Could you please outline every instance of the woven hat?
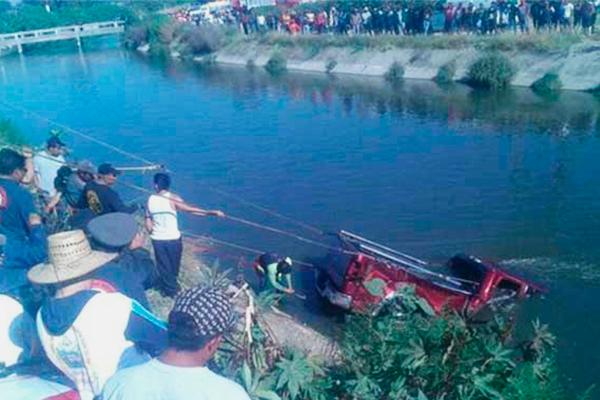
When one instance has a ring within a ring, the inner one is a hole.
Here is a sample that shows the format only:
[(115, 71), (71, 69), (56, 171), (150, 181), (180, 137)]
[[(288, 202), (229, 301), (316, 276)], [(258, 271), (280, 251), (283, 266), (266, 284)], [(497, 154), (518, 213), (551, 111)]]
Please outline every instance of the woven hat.
[[(226, 332), (232, 327), (234, 320), (231, 302), (226, 294), (216, 288), (194, 287), (183, 292), (177, 296), (174, 306), (169, 316), (169, 332), (179, 334), (186, 337), (201, 337), (208, 338), (216, 336)], [(182, 314), (194, 323), (181, 325), (178, 322)], [(189, 332), (179, 332), (186, 329)]]
[(92, 250), (83, 230), (75, 230), (55, 234), (48, 237), (48, 262), (36, 265), (28, 273), (28, 277), (31, 282), (38, 284), (51, 284), (68, 281), (76, 278), (84, 276), (100, 267), (118, 256), (118, 253), (109, 253)]

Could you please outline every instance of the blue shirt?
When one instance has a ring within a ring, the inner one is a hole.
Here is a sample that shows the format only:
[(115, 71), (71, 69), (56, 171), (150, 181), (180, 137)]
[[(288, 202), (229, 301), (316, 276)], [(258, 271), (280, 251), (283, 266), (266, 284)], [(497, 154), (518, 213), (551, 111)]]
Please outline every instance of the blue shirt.
[(12, 238), (19, 240), (24, 240), (28, 238), (30, 234), (29, 219), (30, 215), (38, 213), (34, 205), (33, 198), (31, 194), (16, 182), (12, 180), (4, 178), (0, 178), (0, 233), (6, 235), (7, 239)]

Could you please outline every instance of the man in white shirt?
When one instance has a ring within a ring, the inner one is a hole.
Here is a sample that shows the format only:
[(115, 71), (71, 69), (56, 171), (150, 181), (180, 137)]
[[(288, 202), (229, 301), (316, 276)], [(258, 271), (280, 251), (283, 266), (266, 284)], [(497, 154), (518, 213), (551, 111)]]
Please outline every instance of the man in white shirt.
[(34, 169), (38, 188), (43, 191), (45, 195), (49, 198), (53, 197), (56, 193), (54, 183), (58, 170), (66, 163), (63, 154), (65, 145), (58, 136), (52, 135), (47, 141), (46, 149), (37, 154), (33, 158)]
[(248, 395), (241, 386), (209, 370), (206, 365), (214, 355), (224, 335), (233, 326), (233, 311), (228, 297), (218, 289), (197, 287), (187, 290), (179, 295), (169, 316), (168, 330), (169, 346), (158, 358), (147, 363), (120, 371), (107, 382), (101, 396), (101, 400), (250, 400)]
[(146, 228), (150, 233), (156, 261), (158, 276), (154, 286), (165, 296), (174, 297), (179, 289), (177, 282), (180, 266), (182, 250), (181, 234), (178, 228), (177, 211), (188, 212), (200, 216), (213, 216), (224, 217), (224, 212), (217, 210), (207, 210), (192, 206), (187, 204), (177, 195), (169, 191), (171, 182), (168, 174), (158, 172), (154, 177), (154, 187), (156, 194), (150, 196), (147, 203)]

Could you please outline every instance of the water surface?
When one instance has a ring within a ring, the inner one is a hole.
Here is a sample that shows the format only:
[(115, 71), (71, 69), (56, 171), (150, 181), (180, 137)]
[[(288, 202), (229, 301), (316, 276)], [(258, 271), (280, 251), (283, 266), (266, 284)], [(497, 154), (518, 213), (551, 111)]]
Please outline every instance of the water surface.
[[(442, 261), (458, 251), (493, 259), (550, 287), (547, 298), (529, 304), (527, 315), (539, 315), (560, 336), (560, 364), (578, 390), (598, 381), (594, 366), (600, 365), (600, 245), (600, 187), (597, 176), (600, 152), (600, 100), (585, 93), (565, 92), (557, 98), (542, 98), (527, 90), (512, 90), (500, 95), (476, 92), (460, 85), (443, 89), (429, 82), (409, 82), (394, 88), (378, 80), (289, 74), (277, 78), (243, 69), (199, 69), (176, 63), (159, 63), (111, 48), (88, 53), (36, 54), (0, 59), (0, 100), (22, 106), (156, 162), (164, 163), (174, 173), (175, 189), (192, 202), (319, 240), (317, 235), (234, 200), (250, 201), (330, 232), (346, 228), (428, 260)], [(185, 228), (261, 250), (273, 250), (302, 259), (323, 255), (323, 249), (282, 236), (223, 221), (186, 219)], [(122, 165), (140, 164), (76, 136), (66, 136), (75, 156)], [(0, 104), (0, 114), (16, 122), (35, 144), (42, 142), (50, 125)], [(237, 264), (240, 256), (250, 261), (251, 255), (226, 249), (219, 250), (222, 263)], [(295, 305), (303, 318), (321, 325), (325, 320), (314, 316), (314, 309)], [(123, 180), (149, 187), (149, 176), (129, 175)], [(124, 195), (132, 200), (141, 194), (124, 190)], [(214, 189), (227, 191), (235, 198), (219, 195)], [(302, 290), (312, 292), (307, 282)]]

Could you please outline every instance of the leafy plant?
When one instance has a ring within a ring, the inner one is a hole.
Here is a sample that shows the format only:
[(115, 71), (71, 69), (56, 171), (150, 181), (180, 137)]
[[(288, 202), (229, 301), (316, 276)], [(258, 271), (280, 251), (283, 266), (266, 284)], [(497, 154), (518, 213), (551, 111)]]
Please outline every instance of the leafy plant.
[[(422, 398), (439, 399), (469, 399), (474, 400), (505, 399), (508, 393), (529, 393), (536, 390), (548, 399), (559, 399), (562, 394), (558, 379), (554, 371), (552, 337), (545, 326), (538, 323), (533, 325), (534, 333), (531, 340), (524, 345), (510, 342), (507, 338), (506, 331), (511, 325), (510, 317), (499, 317), (482, 324), (470, 324), (466, 318), (448, 310), (440, 316), (431, 315), (410, 287), (404, 287), (399, 295), (385, 305), (378, 315), (354, 315), (350, 317), (342, 343), (343, 360), (336, 375), (336, 379), (345, 382), (334, 390), (336, 396), (343, 397), (348, 395), (363, 399), (418, 399)], [(539, 356), (528, 359), (523, 355), (534, 350)], [(523, 400), (527, 397), (512, 397)]]
[(321, 398), (323, 388), (316, 384), (320, 376), (324, 376), (325, 372), (320, 366), (313, 362), (297, 351), (293, 351), (286, 357), (277, 362), (276, 367), (278, 376), (276, 389), (285, 391), (289, 395), (289, 399), (294, 400), (298, 398), (303, 399), (309, 398), (317, 400)]
[(558, 92), (562, 89), (562, 83), (557, 73), (547, 73), (541, 78), (534, 82), (531, 87), (534, 91), (540, 94), (545, 95), (550, 95), (554, 94)]
[(222, 289), (226, 289), (230, 286), (232, 282), (228, 275), (232, 274), (230, 269), (225, 270), (221, 270), (219, 261), (217, 258), (211, 267), (203, 268), (199, 270), (199, 279), (200, 285), (208, 287), (214, 287)]
[(287, 61), (285, 57), (279, 52), (275, 52), (266, 63), (265, 68), (268, 72), (274, 75), (281, 74), (287, 70)]
[(325, 68), (327, 73), (329, 74), (333, 72), (337, 65), (338, 64), (336, 60), (332, 59), (331, 59), (327, 61)]
[(23, 145), (27, 143), (22, 133), (10, 120), (4, 119), (0, 119), (0, 146), (11, 145)]
[(223, 28), (209, 24), (196, 27), (185, 27), (181, 33), (181, 41), (186, 48), (188, 52), (194, 55), (212, 53), (221, 48), (225, 42), (226, 38), (226, 34)]
[(393, 83), (397, 83), (401, 82), (404, 76), (404, 67), (398, 62), (393, 62), (390, 66), (387, 72), (385, 73), (384, 78), (389, 82)]
[(487, 88), (497, 90), (504, 88), (509, 85), (516, 71), (509, 59), (506, 56), (499, 53), (491, 53), (481, 57), (474, 63), (470, 66), (468, 73), (468, 81), (474, 86)]
[(271, 389), (274, 385), (265, 374), (256, 371), (253, 373), (249, 367), (248, 363), (244, 362), (240, 371), (241, 381), (250, 398), (254, 400), (281, 400), (281, 397)]
[(436, 76), (434, 79), (437, 83), (442, 84), (448, 84), (454, 82), (454, 77), (456, 73), (456, 64), (453, 60), (440, 67)]

